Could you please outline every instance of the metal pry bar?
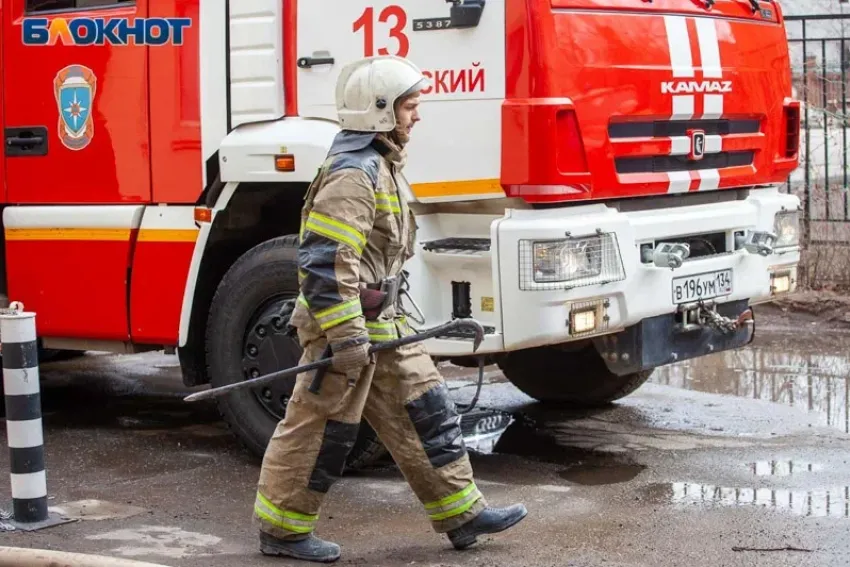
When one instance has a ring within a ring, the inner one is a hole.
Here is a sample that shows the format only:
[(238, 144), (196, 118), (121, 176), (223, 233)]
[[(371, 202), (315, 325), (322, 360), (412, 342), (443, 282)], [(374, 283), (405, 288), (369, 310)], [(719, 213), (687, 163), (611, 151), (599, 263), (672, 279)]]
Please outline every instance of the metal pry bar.
[[(390, 350), (436, 337), (458, 329), (468, 329), (474, 333), (473, 346), (473, 352), (477, 351), (483, 341), (485, 333), (481, 324), (472, 319), (457, 319), (425, 331), (394, 340), (373, 344), (370, 348), (370, 353), (375, 353), (385, 350)], [(286, 369), (248, 380), (192, 394), (183, 399), (187, 402), (193, 402), (218, 397), (236, 390), (254, 387), (275, 381), (279, 379), (306, 372), (330, 367), (333, 360), (331, 356), (307, 364)]]

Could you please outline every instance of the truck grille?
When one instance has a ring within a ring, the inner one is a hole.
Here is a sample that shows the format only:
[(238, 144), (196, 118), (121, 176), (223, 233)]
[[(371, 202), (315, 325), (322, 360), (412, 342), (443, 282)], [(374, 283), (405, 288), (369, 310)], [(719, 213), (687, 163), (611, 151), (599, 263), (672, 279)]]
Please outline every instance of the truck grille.
[(742, 151), (738, 152), (724, 152), (713, 154), (707, 154), (702, 160), (696, 161), (688, 160), (686, 156), (663, 156), (641, 157), (617, 158), (615, 161), (617, 172), (621, 174), (638, 173), (672, 172), (677, 171), (691, 171), (707, 169), (719, 169), (731, 167), (752, 165), (754, 158), (754, 151)]
[[(740, 119), (721, 119), (676, 121), (666, 120), (649, 120), (637, 122), (611, 122), (608, 127), (609, 140), (612, 146), (616, 172), (621, 175), (681, 172), (746, 167), (754, 164), (756, 151), (764, 148), (764, 135), (761, 131), (761, 121), (756, 118)], [(688, 134), (689, 130), (702, 130), (705, 134), (705, 152), (702, 159), (692, 160), (688, 157), (692, 142)]]
[(660, 121), (613, 123), (609, 125), (609, 138), (614, 139), (647, 137), (654, 138), (681, 136), (686, 136), (688, 130), (695, 129), (705, 130), (706, 135), (754, 134), (759, 132), (760, 122), (756, 119), (745, 119), (731, 120), (721, 119), (717, 120)]

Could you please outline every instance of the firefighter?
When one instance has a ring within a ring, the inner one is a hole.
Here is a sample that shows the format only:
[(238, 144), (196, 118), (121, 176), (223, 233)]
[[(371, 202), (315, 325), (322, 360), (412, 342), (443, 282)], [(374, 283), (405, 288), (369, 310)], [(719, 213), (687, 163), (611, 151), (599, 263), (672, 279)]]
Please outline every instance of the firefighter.
[[(340, 546), (314, 536), (323, 499), (343, 471), (344, 462), (355, 441), (362, 415), (369, 422), (389, 451), (421, 503), (434, 531), (446, 534), (456, 550), (475, 544), (477, 535), (505, 531), (528, 514), (522, 503), (505, 508), (490, 508), (476, 485), (460, 427), (460, 420), (444, 382), (422, 343), (369, 354), (370, 343), (392, 340), (412, 332), (397, 305), (398, 276), (405, 261), (412, 257), (416, 226), (407, 202), (410, 189), (401, 173), (406, 161), (405, 148), (418, 117), (419, 93), (429, 82), (415, 65), (401, 57), (369, 57), (344, 67), (336, 85), (336, 102), (341, 129), (305, 197), (298, 253), (300, 291), (291, 320), (304, 350), (301, 364), (317, 360), (329, 345), (333, 363), (318, 394), (307, 391), (313, 373), (299, 374), (284, 419), (278, 424), (264, 455), (253, 515), (260, 525), (260, 552), (328, 563), (340, 558)], [(376, 305), (360, 298), (374, 296), (387, 298)]]

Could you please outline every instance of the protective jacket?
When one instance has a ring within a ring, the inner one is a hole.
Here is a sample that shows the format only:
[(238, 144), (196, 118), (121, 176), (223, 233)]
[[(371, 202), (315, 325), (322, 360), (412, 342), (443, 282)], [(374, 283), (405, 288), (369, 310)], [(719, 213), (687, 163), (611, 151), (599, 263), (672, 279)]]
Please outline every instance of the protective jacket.
[(343, 131), (337, 137), (307, 194), (302, 212), (299, 255), (299, 281), (301, 293), (290, 323), (310, 335), (325, 335), (332, 342), (369, 334), (371, 342), (393, 340), (406, 331), (406, 323), (392, 301), (375, 320), (366, 321), (359, 297), (360, 285), (377, 286), (385, 278), (398, 275), (406, 261), (412, 256), (416, 233), (415, 219), (405, 200), (399, 198), (398, 187), (409, 187), (401, 174), (406, 155), (387, 136)]

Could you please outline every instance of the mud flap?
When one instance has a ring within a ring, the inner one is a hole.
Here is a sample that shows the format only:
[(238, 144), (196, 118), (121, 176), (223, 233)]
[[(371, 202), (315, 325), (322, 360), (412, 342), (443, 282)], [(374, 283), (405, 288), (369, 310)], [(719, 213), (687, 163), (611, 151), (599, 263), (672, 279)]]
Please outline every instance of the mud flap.
[[(611, 372), (621, 376), (718, 352), (740, 348), (752, 342), (755, 330), (755, 319), (732, 333), (725, 333), (707, 325), (693, 326), (684, 331), (680, 314), (673, 313), (646, 319), (622, 332), (595, 338), (594, 344)], [(747, 299), (717, 305), (717, 312), (727, 318), (736, 319), (749, 308)]]

